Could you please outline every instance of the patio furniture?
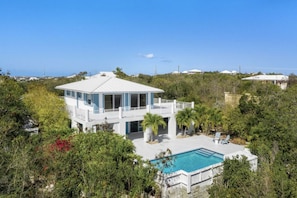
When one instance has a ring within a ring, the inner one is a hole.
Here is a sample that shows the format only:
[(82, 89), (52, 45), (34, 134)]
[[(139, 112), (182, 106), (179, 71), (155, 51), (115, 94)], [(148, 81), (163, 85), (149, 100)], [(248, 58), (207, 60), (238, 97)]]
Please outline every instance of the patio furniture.
[(214, 140), (213, 138), (214, 143), (218, 144), (220, 140), (221, 132), (216, 132), (215, 135)]
[(230, 135), (227, 135), (227, 137), (221, 141), (221, 144), (228, 144), (230, 139)]

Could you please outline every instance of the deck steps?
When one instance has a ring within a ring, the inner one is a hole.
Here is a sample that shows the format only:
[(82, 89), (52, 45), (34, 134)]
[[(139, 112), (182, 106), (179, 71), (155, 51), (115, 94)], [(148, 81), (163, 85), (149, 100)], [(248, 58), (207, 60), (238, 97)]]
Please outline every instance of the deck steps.
[(205, 149), (198, 149), (200, 150), (196, 150), (195, 153), (201, 155), (206, 156), (204, 157), (209, 157), (213, 155), (214, 153), (215, 155), (215, 152)]

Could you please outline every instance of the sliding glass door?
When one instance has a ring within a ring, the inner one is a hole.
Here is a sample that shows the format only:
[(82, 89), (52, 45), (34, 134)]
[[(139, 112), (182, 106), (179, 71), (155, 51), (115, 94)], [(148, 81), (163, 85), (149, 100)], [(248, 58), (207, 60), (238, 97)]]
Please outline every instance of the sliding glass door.
[(122, 95), (116, 94), (118, 95), (105, 95), (104, 98), (104, 106), (105, 110), (118, 110), (120, 106), (121, 108), (122, 106)]

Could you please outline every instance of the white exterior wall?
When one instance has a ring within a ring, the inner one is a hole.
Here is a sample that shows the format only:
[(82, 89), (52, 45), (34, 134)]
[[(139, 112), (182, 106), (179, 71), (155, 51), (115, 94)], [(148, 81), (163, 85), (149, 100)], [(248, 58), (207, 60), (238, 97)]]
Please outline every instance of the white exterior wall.
[(152, 98), (152, 94), (147, 92), (147, 101), (148, 105), (144, 108), (139, 108), (131, 110), (130, 108), (131, 98), (130, 100), (131, 94), (122, 94), (122, 103), (123, 107), (118, 110), (112, 111), (104, 111), (104, 94), (98, 94), (98, 101), (99, 113), (94, 113), (93, 109), (93, 105), (86, 104), (84, 97), (84, 93), (82, 93), (82, 97), (79, 99), (75, 97), (65, 96), (64, 98), (68, 108), (68, 110), (72, 120), (72, 127), (76, 129), (77, 123), (83, 124), (83, 131), (93, 130), (93, 126), (98, 124), (102, 124), (105, 120), (109, 123), (114, 125), (113, 130), (117, 133), (122, 135), (126, 135), (126, 122), (139, 121), (143, 120), (144, 115), (148, 112), (160, 115), (164, 118), (168, 118), (168, 136), (173, 139), (176, 138), (177, 124), (176, 125), (175, 115), (178, 110), (183, 108), (193, 106), (189, 103), (179, 103), (175, 101), (164, 100), (163, 102), (160, 97), (158, 102), (151, 106)]
[(77, 105), (76, 98), (68, 97), (65, 96), (64, 99), (66, 104), (70, 106), (76, 106)]

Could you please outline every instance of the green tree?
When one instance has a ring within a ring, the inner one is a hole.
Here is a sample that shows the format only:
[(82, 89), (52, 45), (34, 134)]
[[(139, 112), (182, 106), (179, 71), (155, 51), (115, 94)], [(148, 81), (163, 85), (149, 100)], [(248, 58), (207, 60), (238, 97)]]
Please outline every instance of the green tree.
[(183, 135), (185, 135), (185, 131), (188, 130), (189, 130), (190, 126), (194, 123), (196, 116), (195, 118), (195, 113), (193, 109), (191, 108), (186, 108), (184, 109), (180, 111), (179, 110), (177, 114), (176, 115), (176, 120), (179, 127), (181, 130), (184, 126), (185, 128), (185, 130), (183, 130)]
[(69, 129), (69, 122), (65, 104), (63, 99), (59, 97), (55, 94), (46, 90), (44, 87), (37, 86), (29, 88), (29, 92), (24, 95), (23, 99), (28, 109), (30, 109), (32, 114), (33, 119), (39, 123), (39, 127), (42, 134), (44, 138), (53, 137), (57, 137), (55, 136), (61, 135), (60, 132), (67, 132), (67, 129)]
[(115, 77), (121, 78), (125, 78), (129, 76), (127, 74), (123, 72), (122, 68), (118, 67), (116, 67), (115, 71), (112, 72), (117, 76)]
[(54, 166), (57, 173), (56, 178), (56, 182), (54, 191), (54, 195), (58, 197), (79, 197), (83, 195), (87, 197), (120, 197), (127, 194), (130, 197), (138, 197), (145, 192), (153, 189), (158, 190), (154, 180), (157, 170), (147, 162), (142, 160), (140, 156), (136, 155), (134, 152), (135, 149), (132, 142), (124, 139), (117, 134), (105, 132), (96, 132), (98, 133), (76, 134), (71, 140), (71, 149), (66, 152), (61, 152), (57, 153), (57, 164)]
[(156, 114), (146, 113), (143, 120), (141, 124), (143, 128), (144, 132), (147, 129), (149, 129), (150, 142), (154, 140), (154, 135), (158, 135), (158, 131), (160, 124), (164, 129), (166, 126), (166, 124), (164, 120), (161, 115)]
[(222, 126), (223, 118), (222, 112), (219, 109), (215, 108), (211, 108), (210, 110), (209, 108), (208, 114), (209, 112), (210, 127), (216, 131), (217, 131), (217, 127), (218, 127)]
[(23, 130), (22, 129), (28, 117), (28, 113), (22, 99), (22, 95), (24, 91), (20, 85), (14, 80), (8, 76), (4, 75), (0, 75), (0, 142), (5, 144), (10, 142), (14, 138), (21, 134)]
[(242, 156), (238, 156), (232, 159), (226, 159), (224, 162), (224, 167), (222, 176), (222, 180), (219, 180), (209, 189), (210, 197), (254, 197), (253, 195), (255, 194), (254, 189), (251, 189), (253, 184), (254, 174), (250, 169), (250, 165), (246, 157)]
[(195, 114), (195, 118), (194, 123), (196, 128), (197, 127), (199, 130), (199, 131), (203, 132), (203, 126), (205, 125), (207, 117), (207, 107), (205, 105), (199, 104), (197, 106), (196, 104), (194, 108)]

